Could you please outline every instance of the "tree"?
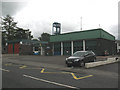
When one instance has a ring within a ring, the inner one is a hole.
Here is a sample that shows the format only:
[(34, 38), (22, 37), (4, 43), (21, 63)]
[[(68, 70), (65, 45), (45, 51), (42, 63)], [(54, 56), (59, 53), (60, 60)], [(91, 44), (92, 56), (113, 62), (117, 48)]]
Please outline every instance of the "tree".
[(31, 35), (31, 31), (28, 30), (30, 29), (26, 29), (26, 30), (22, 28), (18, 28), (16, 34), (15, 33), (16, 39), (16, 40), (20, 39), (18, 40), (24, 39), (28, 39), (30, 40), (34, 37)]
[(6, 41), (12, 40), (16, 40), (27, 39), (31, 40), (33, 37), (31, 34), (31, 30), (30, 32), (29, 29), (25, 29), (17, 27), (17, 22), (15, 22), (13, 18), (9, 15), (6, 15), (6, 17), (2, 18), (2, 37), (3, 41), (2, 39), (4, 45)]
[(17, 22), (14, 22), (13, 18), (9, 15), (5, 15), (7, 16), (3, 18), (2, 23), (2, 30), (6, 31), (3, 33), (6, 33), (7, 38), (6, 36), (7, 40), (13, 40), (15, 38), (15, 34), (17, 29), (17, 25), (16, 27)]
[(42, 33), (41, 36), (42, 37), (37, 38), (41, 41), (48, 41), (49, 43), (50, 38), (50, 34), (46, 33)]
[(33, 41), (40, 41), (37, 39), (33, 39)]

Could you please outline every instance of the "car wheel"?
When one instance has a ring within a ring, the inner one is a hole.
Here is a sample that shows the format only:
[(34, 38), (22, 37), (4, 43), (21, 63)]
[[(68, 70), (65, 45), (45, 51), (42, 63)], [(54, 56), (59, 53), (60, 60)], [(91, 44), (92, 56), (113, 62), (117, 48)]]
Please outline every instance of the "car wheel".
[(80, 63), (80, 67), (84, 67), (85, 65), (85, 64), (82, 60)]
[(94, 57), (93, 62), (96, 62), (96, 58), (95, 59)]

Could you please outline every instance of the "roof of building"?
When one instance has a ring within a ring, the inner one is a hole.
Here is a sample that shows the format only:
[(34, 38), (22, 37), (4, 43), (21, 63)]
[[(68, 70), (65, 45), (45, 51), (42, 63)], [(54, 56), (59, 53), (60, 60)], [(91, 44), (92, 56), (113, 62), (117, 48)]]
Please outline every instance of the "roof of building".
[(42, 43), (40, 44), (47, 44), (49, 42), (43, 41), (37, 41), (25, 39), (21, 39), (23, 40), (11, 40), (6, 42), (9, 43), (20, 43), (18, 42), (27, 43), (38, 44)]
[(115, 40), (115, 36), (114, 36), (111, 34), (100, 28), (97, 29), (87, 30), (74, 32), (66, 33), (58, 35), (51, 35), (50, 38), (50, 42), (58, 42), (65, 41), (69, 41), (74, 40), (72, 41), (77, 40), (81, 40), (86, 39), (84, 40), (88, 39), (92, 39), (101, 38), (111, 40)]

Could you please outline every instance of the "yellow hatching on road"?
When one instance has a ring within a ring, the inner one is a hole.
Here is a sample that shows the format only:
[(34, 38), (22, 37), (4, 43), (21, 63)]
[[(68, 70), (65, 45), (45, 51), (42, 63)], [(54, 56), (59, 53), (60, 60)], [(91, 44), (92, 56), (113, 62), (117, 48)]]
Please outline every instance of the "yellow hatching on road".
[(68, 72), (43, 72), (45, 71), (44, 67), (41, 71), (41, 73), (52, 73), (50, 74), (54, 73), (59, 74), (66, 73), (71, 74)]
[[(43, 67), (42, 70), (39, 72), (42, 73), (55, 74), (71, 74), (75, 80), (77, 80), (91, 77), (94, 75), (89, 75), (77, 78), (74, 73), (68, 72), (44, 72), (45, 70)], [(23, 68), (26, 69), (24, 68), (29, 69), (42, 69), (40, 68), (25, 68), (28, 66), (24, 65), (22, 66), (18, 65), (14, 65), (17, 66), (21, 66), (18, 68), (23, 69)], [(4, 64), (7, 66), (11, 66), (12, 65), (13, 67), (12, 63)]]
[(9, 64), (5, 64), (5, 66), (9, 66), (13, 64), (10, 63)]
[(27, 67), (28, 66), (24, 65), (18, 68), (22, 69)]
[(62, 74), (63, 73), (67, 74), (71, 74), (75, 80), (84, 79), (85, 78), (92, 77), (94, 75), (89, 75), (77, 78), (74, 73), (66, 72), (43, 72), (45, 71), (44, 67), (41, 71), (41, 73), (55, 73), (59, 74), (57, 73)]
[(43, 73), (45, 69), (43, 68), (41, 71), (41, 73)]
[(71, 73), (73, 77), (73, 78), (77, 80), (86, 78), (91, 77), (94, 75), (90, 75), (77, 78), (74, 73)]
[(3, 64), (6, 66), (22, 66), (20, 65), (19, 65), (11, 63)]
[(26, 69), (42, 69), (40, 68), (23, 68)]

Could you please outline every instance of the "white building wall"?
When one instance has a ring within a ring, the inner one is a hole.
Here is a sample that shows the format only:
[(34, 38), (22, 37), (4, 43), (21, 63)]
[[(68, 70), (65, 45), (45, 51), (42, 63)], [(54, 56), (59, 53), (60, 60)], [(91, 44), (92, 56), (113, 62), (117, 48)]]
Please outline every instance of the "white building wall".
[(85, 45), (85, 40), (83, 40), (83, 51), (85, 51), (86, 50)]
[(120, 43), (118, 41), (117, 43), (117, 52), (119, 52), (120, 48)]
[(73, 41), (71, 41), (71, 55), (73, 55)]

